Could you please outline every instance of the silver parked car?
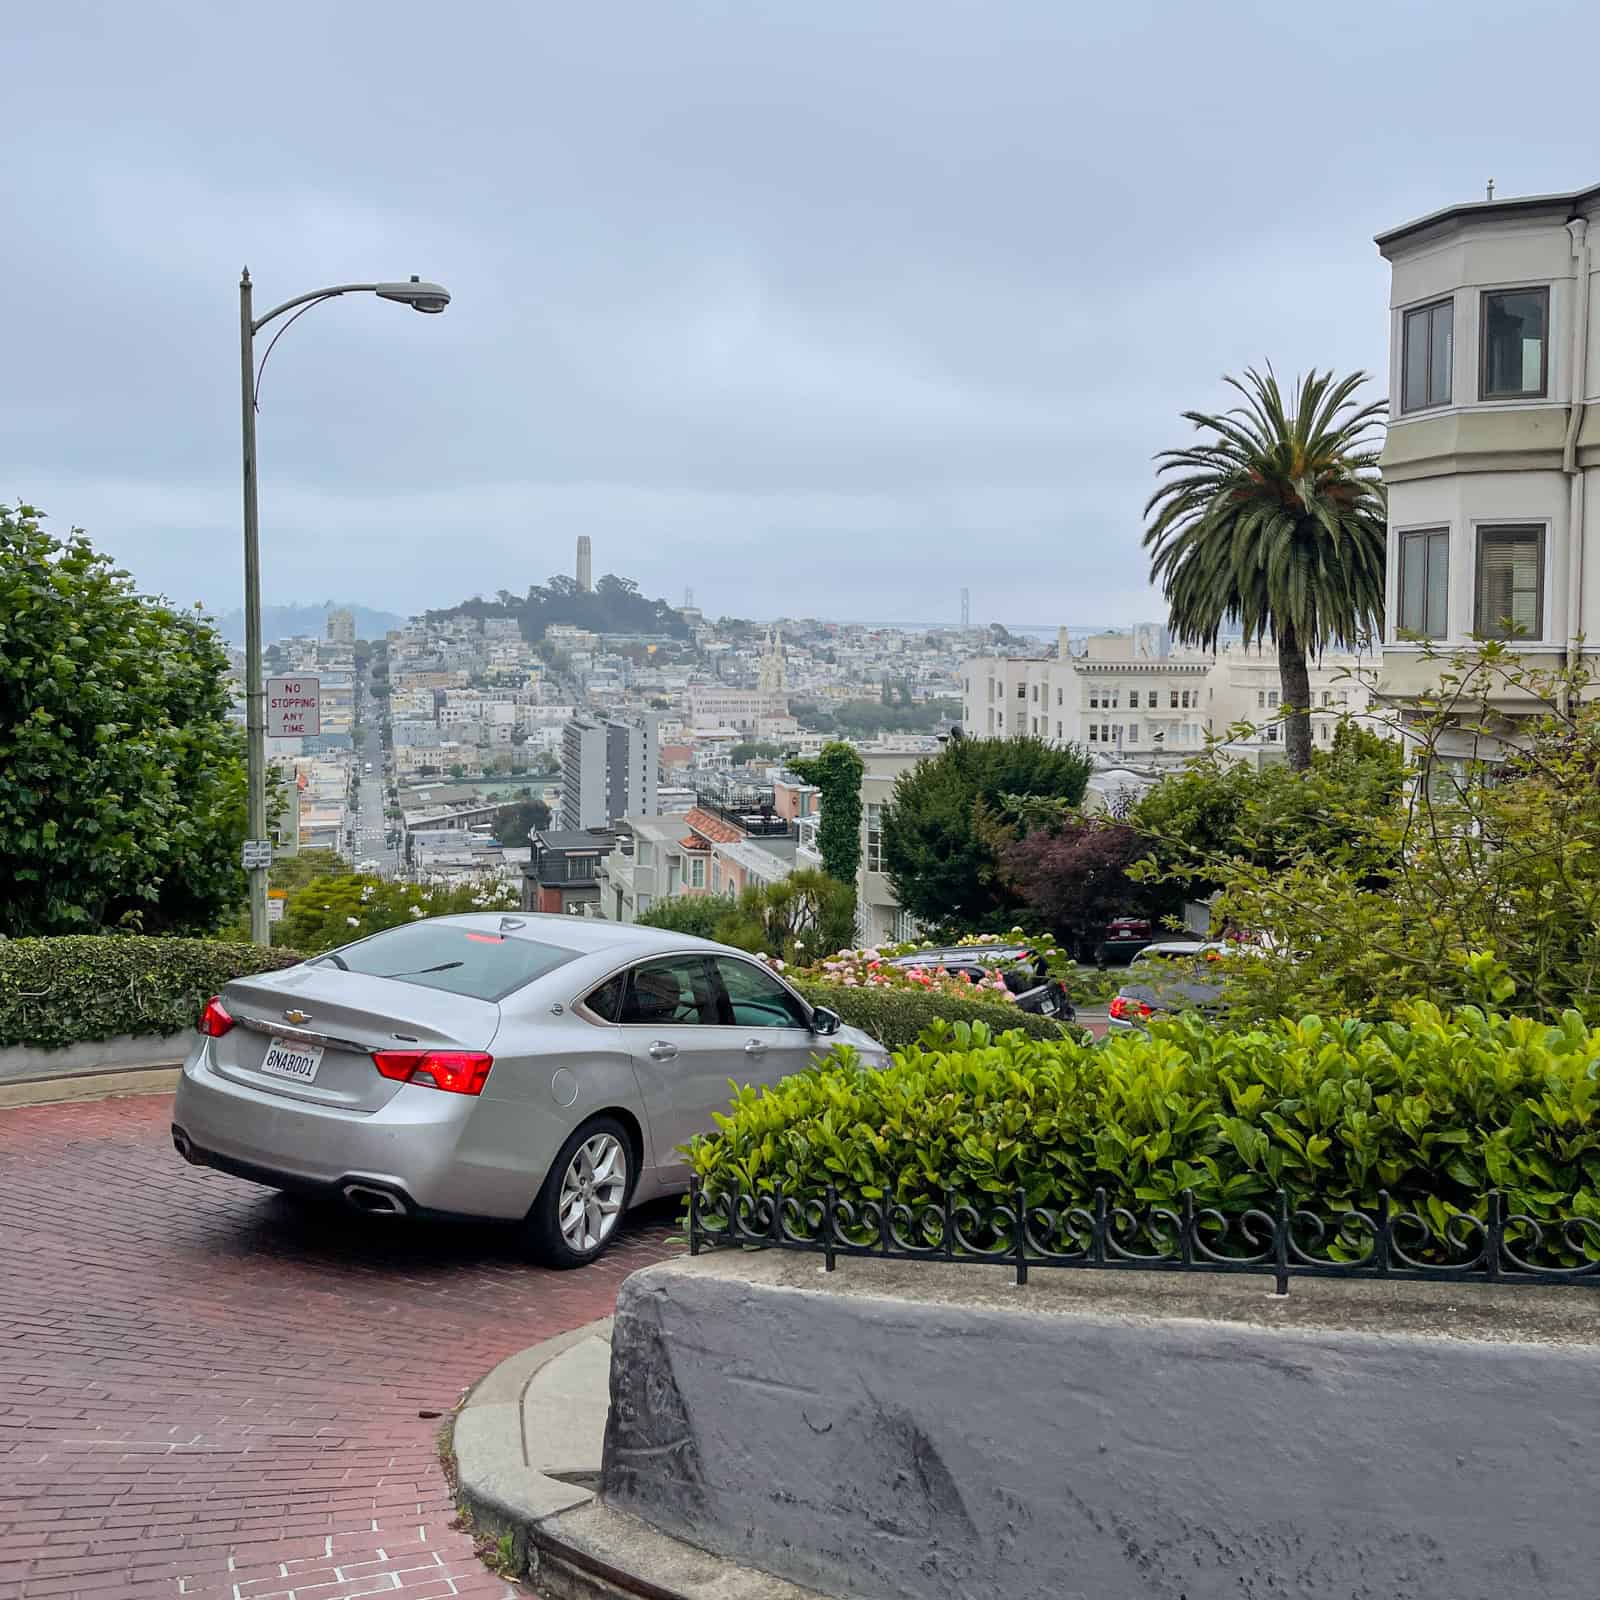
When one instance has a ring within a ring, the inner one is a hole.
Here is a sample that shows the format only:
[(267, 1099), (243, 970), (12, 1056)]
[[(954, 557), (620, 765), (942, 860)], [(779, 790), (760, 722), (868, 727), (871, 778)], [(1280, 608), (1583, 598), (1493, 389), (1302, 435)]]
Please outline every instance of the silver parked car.
[(362, 1212), (523, 1220), (537, 1254), (556, 1266), (580, 1266), (603, 1251), (627, 1206), (686, 1188), (689, 1172), (680, 1148), (730, 1101), (730, 1083), (775, 1083), (841, 1042), (881, 1065), (888, 1053), (870, 1037), (804, 1000), (771, 970), (742, 951), (666, 931), (567, 916), (489, 913), (431, 919), (394, 928), (282, 971), (233, 981), (206, 1006), (179, 1084), (172, 1133), (177, 1150), (188, 1160), (282, 1189), (336, 1194)]

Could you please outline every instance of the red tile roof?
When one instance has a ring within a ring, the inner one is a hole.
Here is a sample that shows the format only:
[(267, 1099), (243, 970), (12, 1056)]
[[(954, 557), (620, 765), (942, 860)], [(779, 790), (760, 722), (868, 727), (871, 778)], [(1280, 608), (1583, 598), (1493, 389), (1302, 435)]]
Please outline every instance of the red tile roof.
[(745, 836), (744, 832), (736, 826), (723, 820), (700, 808), (696, 807), (689, 811), (685, 820), (690, 829), (713, 843), (732, 843), (741, 841)]

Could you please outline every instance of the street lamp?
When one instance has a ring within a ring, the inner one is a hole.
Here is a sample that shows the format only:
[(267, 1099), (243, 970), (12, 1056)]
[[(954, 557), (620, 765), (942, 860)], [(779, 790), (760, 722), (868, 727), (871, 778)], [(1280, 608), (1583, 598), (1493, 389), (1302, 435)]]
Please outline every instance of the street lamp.
[[(338, 285), (315, 290), (286, 301), (258, 318), (253, 315), (251, 279), (247, 267), (240, 278), (240, 315), (246, 642), (246, 711), (248, 783), (248, 833), (256, 848), (247, 854), (251, 941), (263, 945), (270, 943), (267, 909), (268, 868), (262, 860), (266, 832), (265, 691), (262, 675), (262, 656), (256, 438), (255, 422), (261, 372), (278, 339), (299, 316), (321, 302), (350, 293), (370, 293), (425, 314), (439, 314), (450, 302), (450, 294), (441, 286), (412, 276), (409, 281)], [(294, 313), (272, 338), (258, 370), (254, 356), (254, 336), (285, 313)]]

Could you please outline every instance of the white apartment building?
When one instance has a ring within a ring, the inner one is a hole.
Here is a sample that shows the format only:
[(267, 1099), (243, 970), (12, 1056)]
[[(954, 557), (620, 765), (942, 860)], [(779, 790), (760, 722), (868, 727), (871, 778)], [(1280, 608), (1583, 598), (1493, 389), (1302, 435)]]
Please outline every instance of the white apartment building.
[[(1477, 638), (1519, 637), (1522, 656), (1553, 665), (1600, 650), (1600, 561), (1587, 558), (1600, 503), (1587, 492), (1600, 467), (1600, 312), (1596, 309), (1592, 227), (1600, 211), (1600, 185), (1568, 193), (1457, 204), (1379, 234), (1375, 243), (1392, 268), (1390, 307), (1390, 419), (1380, 466), (1389, 492), (1388, 594), (1380, 692), (1399, 703), (1438, 682), (1439, 667), (1419, 659), (1421, 637), (1446, 648)], [(1508, 696), (1503, 711), (1520, 709)]]
[[(1054, 745), (1076, 744), (1109, 763), (1172, 764), (1199, 753), (1237, 724), (1250, 724), (1250, 732), (1228, 746), (1234, 752), (1281, 749), (1281, 683), (1274, 649), (1233, 643), (1212, 654), (1139, 654), (1140, 638), (1126, 634), (1095, 635), (1082, 642), (1082, 654), (1072, 655), (1063, 629), (1055, 657), (970, 657), (962, 668), (963, 726), (973, 736), (999, 737), (1035, 735)], [(1328, 747), (1340, 714), (1365, 712), (1370, 700), (1373, 662), (1348, 653), (1331, 653), (1310, 662), (1314, 745)]]

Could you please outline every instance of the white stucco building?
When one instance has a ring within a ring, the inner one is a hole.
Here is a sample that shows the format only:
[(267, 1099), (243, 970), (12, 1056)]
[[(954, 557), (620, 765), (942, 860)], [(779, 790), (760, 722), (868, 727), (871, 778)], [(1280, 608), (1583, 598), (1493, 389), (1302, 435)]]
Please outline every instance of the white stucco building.
[(1399, 701), (1438, 681), (1439, 666), (1422, 661), (1416, 635), (1447, 648), (1477, 637), (1518, 637), (1522, 654), (1555, 667), (1565, 656), (1600, 652), (1600, 562), (1587, 552), (1600, 503), (1589, 493), (1600, 467), (1600, 316), (1596, 316), (1591, 230), (1600, 209), (1600, 186), (1569, 193), (1458, 204), (1379, 234), (1376, 245), (1392, 266), (1390, 309), (1390, 424), (1381, 464), (1389, 495), (1388, 594), (1381, 691)]
[[(1281, 748), (1281, 687), (1276, 652), (1270, 647), (1225, 644), (1215, 653), (1161, 654), (1142, 648), (1139, 635), (1105, 634), (1083, 640), (1081, 654), (1071, 655), (1064, 629), (1055, 655), (1035, 657), (977, 656), (963, 664), (963, 726), (971, 736), (1008, 737), (1035, 735), (1055, 745), (1076, 744), (1109, 764), (1175, 764), (1206, 749), (1209, 740), (1225, 738), (1236, 725), (1250, 725), (1243, 737), (1229, 741), (1230, 752), (1242, 755), (1257, 747), (1267, 758)], [(1314, 747), (1328, 748), (1339, 716), (1367, 712), (1377, 662), (1351, 653), (1332, 652), (1310, 662)]]

